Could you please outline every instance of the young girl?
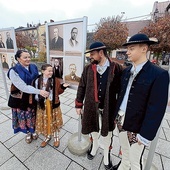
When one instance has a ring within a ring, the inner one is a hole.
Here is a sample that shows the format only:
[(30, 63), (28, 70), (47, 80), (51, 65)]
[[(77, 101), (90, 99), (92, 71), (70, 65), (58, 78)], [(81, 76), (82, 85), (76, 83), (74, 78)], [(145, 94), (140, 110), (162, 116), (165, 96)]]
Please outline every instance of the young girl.
[(43, 64), (41, 68), (42, 74), (36, 79), (34, 83), (33, 83), (35, 87), (39, 89), (43, 89), (49, 92), (49, 94), (48, 98), (45, 98), (39, 95), (35, 95), (35, 99), (37, 102), (36, 124), (36, 133), (44, 135), (45, 137), (44, 141), (41, 143), (41, 147), (45, 147), (50, 140), (53, 135), (54, 139), (54, 147), (59, 147), (60, 143), (59, 138), (59, 130), (63, 124), (62, 115), (60, 107), (59, 94), (63, 93), (65, 89), (70, 85), (66, 83), (60, 85), (60, 81), (57, 78), (53, 76), (53, 69), (51, 65), (49, 64)]

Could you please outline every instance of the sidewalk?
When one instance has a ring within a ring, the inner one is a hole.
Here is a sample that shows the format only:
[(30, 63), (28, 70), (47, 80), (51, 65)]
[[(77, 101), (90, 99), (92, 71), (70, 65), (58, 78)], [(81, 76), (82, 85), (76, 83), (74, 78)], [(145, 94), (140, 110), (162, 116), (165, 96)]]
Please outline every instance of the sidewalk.
[[(14, 135), (11, 125), (11, 109), (1, 109), (6, 107), (7, 98), (5, 91), (4, 83), (2, 79), (2, 73), (0, 73), (0, 170), (11, 170), (15, 169), (20, 170), (55, 170), (53, 169), (62, 170), (104, 170), (103, 161), (103, 149), (99, 147), (96, 157), (91, 161), (86, 158), (86, 155), (82, 156), (73, 155), (73, 154), (69, 152), (67, 145), (68, 141), (72, 134), (76, 133), (78, 130), (78, 117), (75, 110), (74, 105), (74, 101), (76, 94), (76, 90), (71, 89), (67, 89), (60, 97), (61, 103), (61, 108), (63, 113), (63, 117), (64, 125), (62, 128), (60, 133), (61, 141), (60, 147), (56, 149), (53, 147), (53, 143), (52, 139), (45, 148), (41, 148), (40, 144), (43, 138), (42, 136), (36, 141), (34, 141), (30, 144), (26, 144), (25, 139), (25, 135), (21, 133)], [(157, 167), (158, 170), (169, 170), (170, 164), (170, 106), (168, 106), (166, 111), (158, 141), (153, 160), (153, 164)], [(118, 155), (120, 146), (119, 145), (117, 134), (115, 133), (111, 158), (114, 165), (118, 163), (120, 159)], [(144, 155), (146, 160), (149, 148), (147, 148)], [(11, 81), (7, 80), (8, 88), (9, 89)]]

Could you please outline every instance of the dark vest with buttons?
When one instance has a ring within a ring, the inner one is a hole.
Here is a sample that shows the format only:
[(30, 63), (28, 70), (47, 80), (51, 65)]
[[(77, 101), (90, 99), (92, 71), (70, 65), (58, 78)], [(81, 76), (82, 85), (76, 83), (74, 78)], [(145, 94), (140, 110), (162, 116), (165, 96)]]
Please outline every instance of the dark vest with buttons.
[(99, 104), (99, 108), (102, 109), (103, 109), (104, 105), (104, 100), (105, 96), (106, 88), (108, 77), (108, 72), (109, 68), (108, 66), (106, 70), (101, 76), (98, 72), (97, 74), (97, 78), (98, 88), (98, 96), (100, 103)]

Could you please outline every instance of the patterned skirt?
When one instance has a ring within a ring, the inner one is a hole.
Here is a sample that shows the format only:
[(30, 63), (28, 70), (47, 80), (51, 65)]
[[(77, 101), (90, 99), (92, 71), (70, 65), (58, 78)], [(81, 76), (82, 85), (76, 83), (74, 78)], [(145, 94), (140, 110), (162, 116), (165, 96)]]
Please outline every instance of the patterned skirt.
[(61, 111), (60, 106), (56, 108), (51, 110), (50, 112), (49, 112), (45, 110), (47, 109), (43, 110), (39, 108), (37, 108), (36, 123), (36, 132), (37, 134), (41, 134), (47, 137), (49, 135), (54, 135), (54, 131), (55, 132), (61, 128), (63, 124), (62, 114)]
[(33, 109), (27, 108), (27, 110), (25, 111), (21, 110), (18, 108), (12, 108), (12, 126), (14, 130), (14, 133), (23, 132), (23, 133), (27, 133), (29, 132), (34, 133), (35, 129), (35, 111)]

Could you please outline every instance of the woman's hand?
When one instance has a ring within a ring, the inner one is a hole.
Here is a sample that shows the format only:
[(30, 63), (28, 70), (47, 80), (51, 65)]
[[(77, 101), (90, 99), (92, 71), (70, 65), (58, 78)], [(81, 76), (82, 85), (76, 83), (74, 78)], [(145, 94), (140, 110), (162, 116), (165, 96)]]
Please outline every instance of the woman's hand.
[(49, 92), (48, 92), (44, 90), (40, 90), (40, 95), (44, 97), (45, 98), (47, 98), (49, 96)]
[(71, 84), (67, 83), (64, 83), (63, 86), (65, 87), (67, 87)]

